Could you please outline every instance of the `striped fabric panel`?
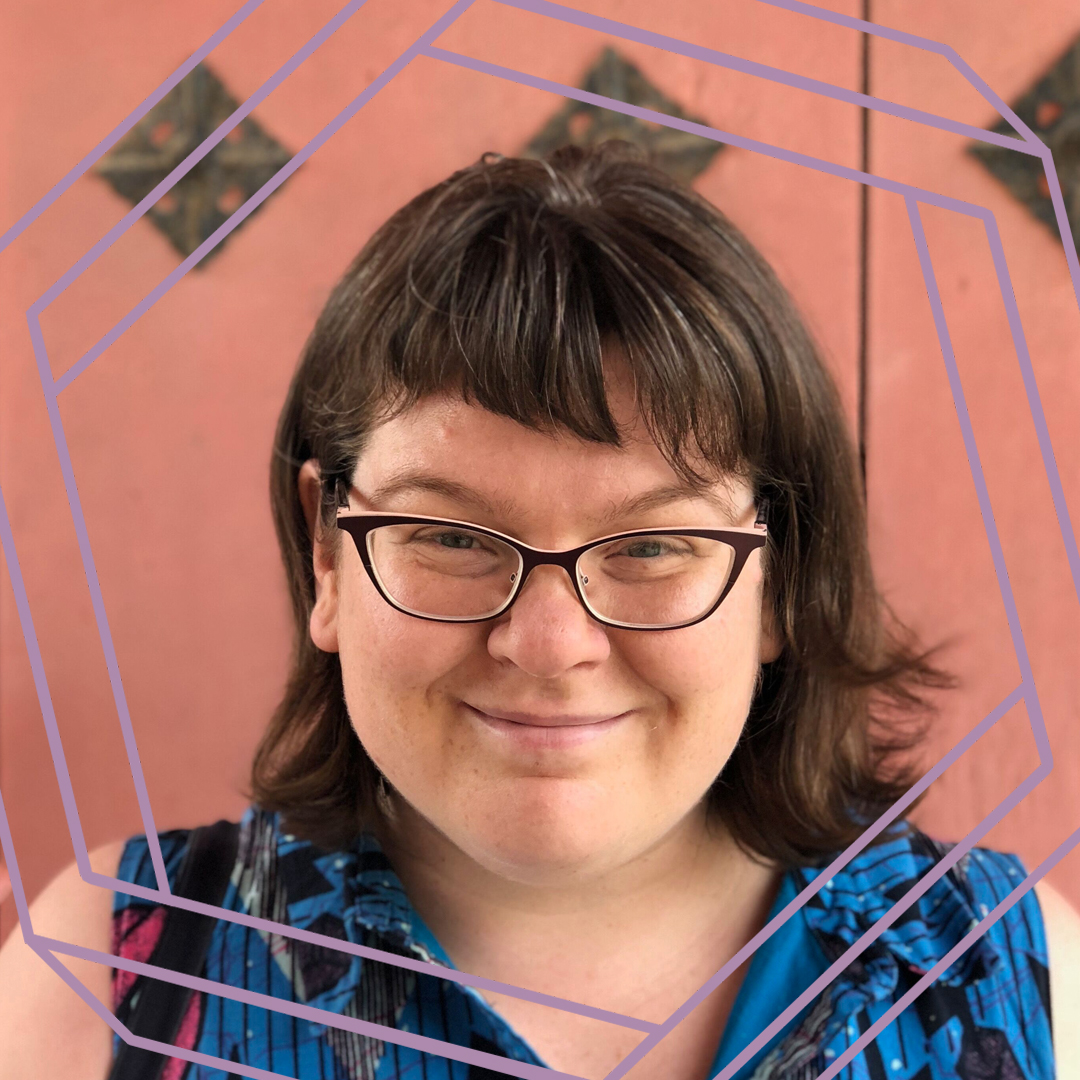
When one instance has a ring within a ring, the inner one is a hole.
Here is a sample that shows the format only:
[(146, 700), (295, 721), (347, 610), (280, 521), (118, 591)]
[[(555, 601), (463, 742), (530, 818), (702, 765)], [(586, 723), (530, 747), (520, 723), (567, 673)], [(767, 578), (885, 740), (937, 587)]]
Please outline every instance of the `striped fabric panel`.
[[(844, 1080), (1054, 1080), (1046, 947), (1039, 903), (1031, 892), (840, 1073)], [(544, 1065), (523, 1039), (474, 990), (444, 980), (219, 920), (208, 954), (206, 978), (518, 1061)], [(1025, 876), (1017, 857), (976, 848), (944, 876), (828, 987), (798, 1026), (754, 1066), (753, 1080), (813, 1080)], [(251, 807), (243, 818), (237, 862), (223, 907), (430, 962), (449, 963), (422, 923), (374, 838), (365, 836), (349, 851), (325, 853), (280, 832), (277, 817)], [(198, 1024), (185, 1027), (185, 1038), (203, 1054), (306, 1080), (491, 1080), (502, 1073), (211, 995), (199, 999)], [(795, 950), (791, 964), (839, 955), (892, 906), (950, 849), (905, 825), (856, 857), (800, 912), (801, 927), (821, 948)], [(147, 957), (162, 923), (162, 910), (117, 893), (114, 911), (114, 951), (125, 956)], [(144, 837), (134, 837), (125, 848), (119, 876), (149, 887), (155, 884)], [(232, 1071), (173, 1061), (177, 1067), (167, 1080), (229, 1080)], [(160, 835), (170, 881), (177, 873), (187, 833)], [(131, 991), (132, 980), (120, 973), (114, 984), (117, 1004)], [(792, 871), (800, 888), (819, 871)], [(769, 985), (744, 986), (741, 993), (769, 995)], [(808, 970), (806, 986), (824, 969)], [(777, 1000), (775, 1016), (791, 1003)]]

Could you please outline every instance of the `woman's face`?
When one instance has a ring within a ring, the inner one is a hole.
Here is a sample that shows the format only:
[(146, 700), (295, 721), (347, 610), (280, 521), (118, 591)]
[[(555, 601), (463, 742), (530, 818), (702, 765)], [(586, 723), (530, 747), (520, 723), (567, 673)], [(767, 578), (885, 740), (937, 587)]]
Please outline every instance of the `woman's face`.
[[(392, 608), (373, 588), (351, 538), (344, 535), (336, 570), (316, 547), (317, 601), (309, 623), (312, 639), (321, 650), (340, 652), (346, 702), (355, 730), (368, 754), (411, 808), (470, 858), (505, 878), (539, 884), (584, 879), (624, 865), (654, 846), (692, 814), (733, 750), (749, 709), (759, 665), (776, 656), (778, 644), (763, 632), (761, 551), (755, 551), (720, 609), (697, 625), (666, 631), (632, 631), (606, 627), (588, 616), (562, 567), (535, 567), (511, 609), (487, 623), (455, 624), (420, 620)], [(447, 517), (495, 529), (540, 549), (567, 549), (616, 532), (664, 526), (745, 527), (756, 517), (750, 489), (735, 480), (714, 486), (715, 502), (686, 494), (627, 516), (609, 516), (622, 502), (680, 483), (641, 423), (631, 397), (612, 389), (609, 400), (616, 420), (634, 434), (624, 449), (542, 435), (452, 396), (431, 397), (374, 431), (354, 473), (351, 508)], [(609, 720), (571, 728), (488, 721), (481, 713)], [(406, 472), (415, 479), (378, 492)]]

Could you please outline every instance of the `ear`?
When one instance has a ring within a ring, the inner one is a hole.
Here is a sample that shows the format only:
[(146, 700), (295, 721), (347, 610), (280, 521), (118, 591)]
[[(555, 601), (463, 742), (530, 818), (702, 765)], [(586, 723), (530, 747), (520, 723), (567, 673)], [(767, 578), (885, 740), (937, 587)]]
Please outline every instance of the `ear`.
[(779, 629), (772, 598), (766, 588), (762, 596), (760, 664), (770, 663), (778, 659), (783, 650), (784, 644), (783, 636)]
[(322, 485), (318, 461), (311, 459), (302, 464), (298, 477), (298, 489), (308, 527), (309, 536), (313, 537), (313, 549), (312, 553), (316, 598), (309, 622), (309, 631), (313, 643), (324, 652), (339, 652), (337, 622), (339, 603), (338, 583), (331, 550), (319, 522)]

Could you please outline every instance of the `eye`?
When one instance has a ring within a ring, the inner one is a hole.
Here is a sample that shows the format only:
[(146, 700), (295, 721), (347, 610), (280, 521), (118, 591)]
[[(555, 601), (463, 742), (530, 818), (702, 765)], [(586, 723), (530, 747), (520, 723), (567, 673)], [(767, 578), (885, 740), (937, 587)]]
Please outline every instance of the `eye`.
[(670, 552), (670, 547), (659, 540), (648, 538), (644, 538), (630, 542), (621, 553), (636, 558), (643, 558), (656, 557)]
[(421, 544), (448, 551), (472, 551), (491, 550), (479, 534), (461, 530), (427, 527), (413, 532), (409, 538), (409, 544)]
[(623, 556), (638, 560), (650, 560), (669, 555), (683, 555), (692, 553), (689, 545), (672, 537), (652, 536), (641, 536), (626, 539), (607, 553), (608, 557)]
[(440, 532), (429, 538), (444, 547), (455, 549), (472, 549), (474, 545), (479, 546), (478, 538), (474, 535), (460, 532)]

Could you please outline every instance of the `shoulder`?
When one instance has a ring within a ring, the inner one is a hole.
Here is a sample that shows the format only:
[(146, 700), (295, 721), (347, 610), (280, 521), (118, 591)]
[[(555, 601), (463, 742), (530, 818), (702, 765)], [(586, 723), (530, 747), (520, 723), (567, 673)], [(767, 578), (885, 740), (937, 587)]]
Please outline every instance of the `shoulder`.
[[(1045, 886), (1023, 889), (1029, 871), (1017, 855), (976, 846), (956, 859), (955, 844), (937, 841), (907, 822), (899, 822), (847, 863), (805, 906), (805, 917), (818, 938), (838, 955), (915, 888), (916, 898), (877, 938), (877, 959), (887, 968), (886, 951), (900, 970), (929, 971), (950, 955), (953, 959), (933, 985), (948, 997), (966, 988), (974, 1024), (1001, 1030), (1028, 1057), (1035, 1076), (1053, 1076), (1055, 1057), (1059, 1080), (1080, 1080), (1080, 1057), (1076, 1044), (1080, 1006), (1080, 915), (1057, 893)], [(1010, 904), (966, 950), (954, 952), (961, 941), (1003, 902)], [(821, 871), (804, 871), (809, 879)]]
[[(1033, 971), (1032, 959), (1045, 963), (1040, 978), (1049, 992), (1048, 1027), (1053, 1039), (1053, 1056), (1058, 1080), (1080, 1080), (1080, 956), (1080, 914), (1064, 896), (1044, 880), (1024, 891), (982, 936), (1004, 954), (1015, 978)], [(973, 925), (1013, 894), (1029, 874), (1026, 865), (1017, 855), (982, 847), (973, 847), (955, 866), (952, 871), (972, 900)], [(956, 845), (938, 842), (915, 830), (909, 835), (915, 848), (942, 857)]]
[(1080, 913), (1053, 887), (1044, 880), (1033, 887), (1042, 911), (1048, 947), (1052, 1022), (1059, 1080), (1080, 1080), (1080, 963)]
[[(145, 835), (136, 835), (120, 844), (120, 854), (115, 875), (121, 881), (156, 890), (158, 883), (149, 842)], [(168, 880), (171, 886), (175, 885), (192, 833), (188, 828), (157, 833), (158, 845)], [(136, 906), (149, 907), (149, 901), (118, 891), (115, 895), (113, 913), (118, 916), (128, 907)]]
[[(26, 944), (20, 927), (16, 927), (0, 951), (0, 1044), (6, 1048), (0, 1064), (0, 1080), (69, 1075), (105, 1075), (111, 1053), (111, 1031), (105, 1023), (49, 965)], [(113, 893), (84, 881), (74, 861), (50, 882), (28, 909), (35, 934), (103, 952), (110, 952)], [(104, 965), (54, 953), (55, 959), (103, 1005), (111, 1010), (111, 969)], [(116, 876), (126, 842), (116, 841), (90, 852), (91, 869), (109, 876)], [(64, 1039), (55, 1038), (58, 1028), (64, 1031)]]

